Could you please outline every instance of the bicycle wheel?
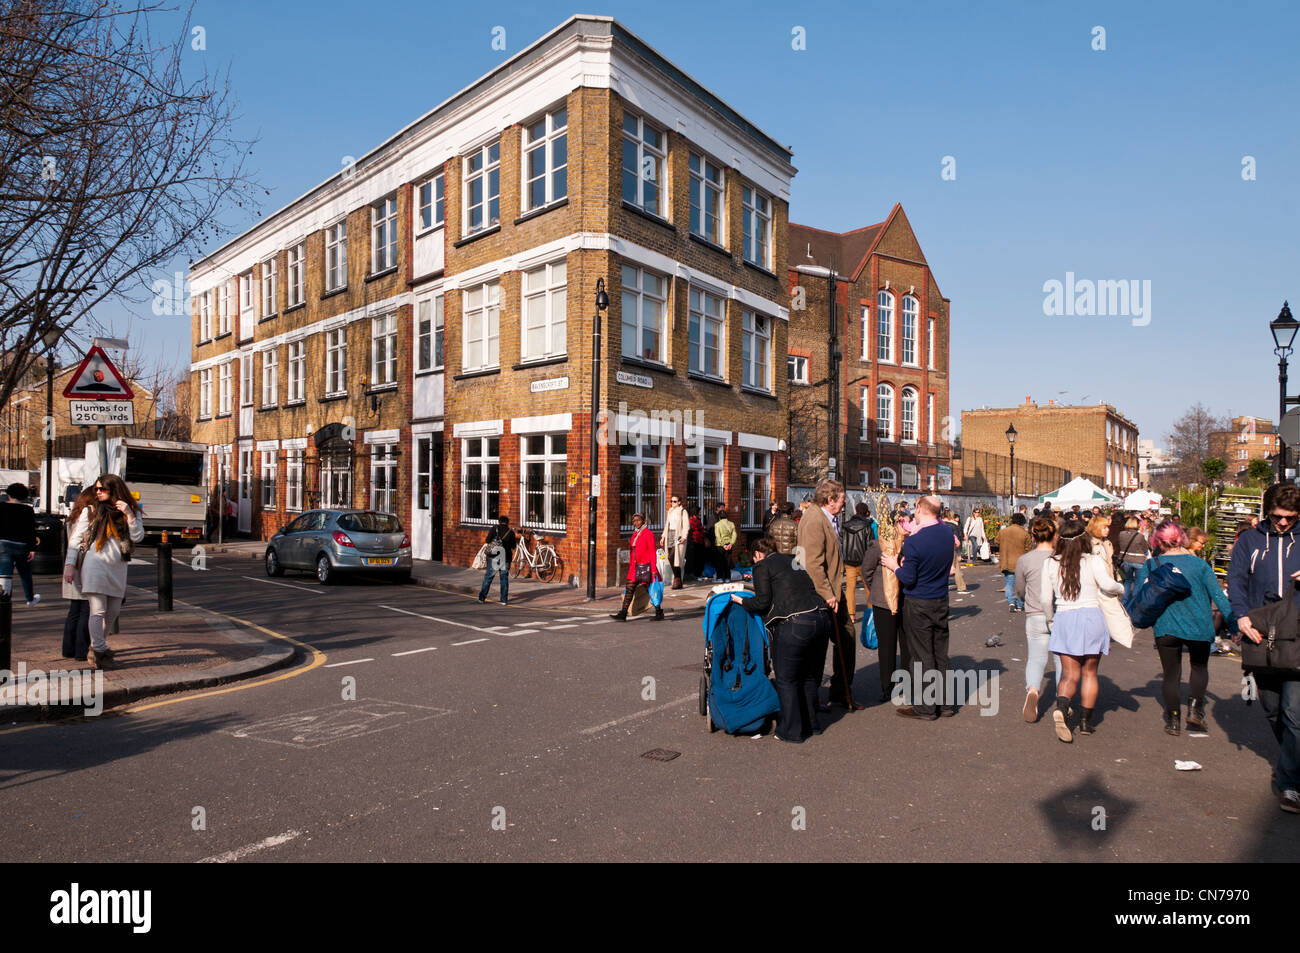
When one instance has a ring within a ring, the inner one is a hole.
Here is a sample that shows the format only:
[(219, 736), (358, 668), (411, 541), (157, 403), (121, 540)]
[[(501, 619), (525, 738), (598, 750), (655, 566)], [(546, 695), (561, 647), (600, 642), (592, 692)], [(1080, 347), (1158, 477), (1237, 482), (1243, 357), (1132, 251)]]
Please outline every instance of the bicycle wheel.
[(552, 582), (559, 570), (557, 555), (552, 548), (548, 547), (539, 551), (539, 564), (537, 570), (538, 579), (543, 582)]
[(526, 563), (523, 544), (521, 544), (515, 551), (515, 553), (511, 568), (511, 575), (517, 578), (520, 576)]

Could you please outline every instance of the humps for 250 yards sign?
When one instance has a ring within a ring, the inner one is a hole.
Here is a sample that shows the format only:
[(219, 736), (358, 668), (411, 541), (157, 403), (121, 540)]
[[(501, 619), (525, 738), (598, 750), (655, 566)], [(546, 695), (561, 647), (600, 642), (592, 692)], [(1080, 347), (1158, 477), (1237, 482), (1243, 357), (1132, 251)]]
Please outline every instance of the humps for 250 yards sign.
[(69, 401), (71, 423), (80, 426), (134, 424), (133, 391), (101, 348), (93, 345), (62, 393)]

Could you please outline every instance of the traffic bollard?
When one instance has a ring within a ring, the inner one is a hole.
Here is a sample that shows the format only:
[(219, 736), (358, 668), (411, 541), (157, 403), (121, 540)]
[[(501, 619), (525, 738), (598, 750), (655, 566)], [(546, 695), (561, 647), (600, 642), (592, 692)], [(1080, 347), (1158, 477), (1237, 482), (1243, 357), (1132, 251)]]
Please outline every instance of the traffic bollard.
[(12, 599), (10, 593), (0, 593), (0, 669), (11, 672), (12, 612)]
[(172, 546), (164, 538), (156, 550), (157, 564), (158, 610), (166, 612), (173, 611), (173, 583)]

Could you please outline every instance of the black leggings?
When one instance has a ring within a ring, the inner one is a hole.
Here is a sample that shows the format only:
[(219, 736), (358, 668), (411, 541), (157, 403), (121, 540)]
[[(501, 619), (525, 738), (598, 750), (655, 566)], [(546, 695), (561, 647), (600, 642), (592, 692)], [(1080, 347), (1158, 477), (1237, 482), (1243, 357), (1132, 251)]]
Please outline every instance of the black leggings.
[(1163, 698), (1165, 710), (1169, 712), (1180, 711), (1181, 654), (1185, 646), (1190, 659), (1189, 688), (1189, 701), (1204, 699), (1208, 684), (1208, 656), (1213, 643), (1209, 641), (1187, 640), (1172, 636), (1158, 636), (1155, 641), (1163, 670)]

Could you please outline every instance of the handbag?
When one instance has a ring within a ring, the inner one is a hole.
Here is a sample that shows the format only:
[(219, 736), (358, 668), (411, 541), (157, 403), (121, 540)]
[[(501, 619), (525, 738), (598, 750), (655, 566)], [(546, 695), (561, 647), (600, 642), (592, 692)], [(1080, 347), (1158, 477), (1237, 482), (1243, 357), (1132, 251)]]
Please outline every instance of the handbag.
[(478, 551), (471, 564), (471, 569), (478, 570), (485, 570), (487, 565), (486, 554), (489, 546), (485, 543)]
[(1153, 556), (1151, 561), (1154, 567), (1148, 570), (1147, 578), (1140, 589), (1134, 592), (1125, 607), (1135, 628), (1150, 628), (1173, 602), (1191, 596), (1191, 584), (1176, 566), (1161, 564), (1159, 556)]
[(653, 568), (651, 564), (647, 563), (638, 563), (635, 568), (635, 582), (638, 584), (650, 584), (653, 580)]
[(876, 629), (874, 621), (874, 615), (870, 606), (865, 606), (860, 635), (861, 644), (866, 648), (870, 650), (874, 650), (878, 648), (878, 641)]
[(1300, 675), (1300, 639), (1297, 631), (1300, 627), (1294, 595), (1290, 595), (1283, 600), (1271, 603), (1248, 614), (1252, 624), (1264, 637), (1260, 644), (1243, 637), (1240, 644), (1243, 672), (1259, 674), (1279, 674), (1289, 677)]
[(1100, 608), (1112, 640), (1127, 648), (1132, 648), (1134, 633), (1133, 625), (1118, 596), (1112, 596), (1101, 592), (1098, 599)]
[(662, 605), (664, 590), (664, 583), (661, 581), (654, 581), (649, 584), (649, 599), (652, 606), (657, 608)]

